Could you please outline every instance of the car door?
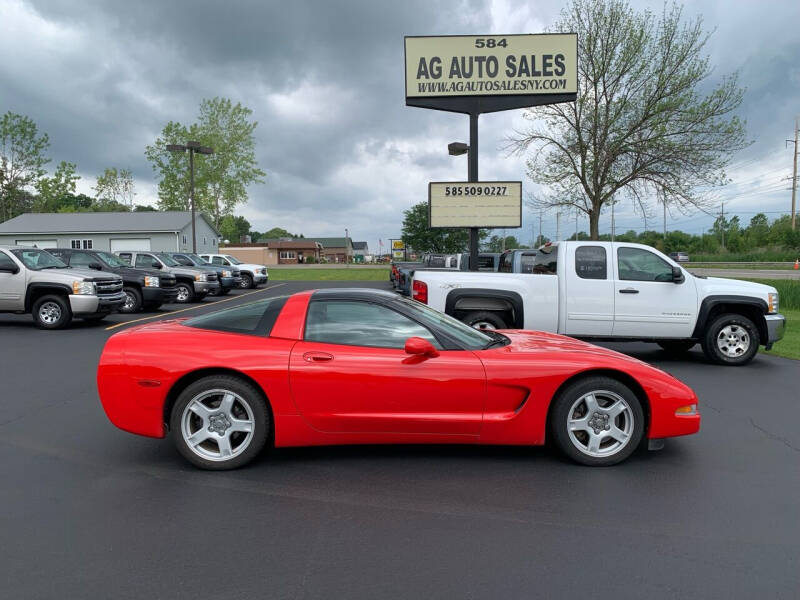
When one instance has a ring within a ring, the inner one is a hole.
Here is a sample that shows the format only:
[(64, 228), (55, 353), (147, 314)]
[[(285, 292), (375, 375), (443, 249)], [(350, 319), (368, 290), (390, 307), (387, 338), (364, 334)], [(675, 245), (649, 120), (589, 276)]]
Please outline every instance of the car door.
[[(309, 303), (304, 339), (293, 347), (290, 359), (290, 380), (293, 397), (299, 411), (312, 427), (327, 432), (433, 434), (480, 434), (486, 384), (483, 365), (474, 353), (464, 350), (442, 350), (439, 342), (429, 329), (386, 306), (364, 301), (342, 300), (313, 300)], [(404, 351), (405, 340), (414, 336), (425, 338), (441, 350), (436, 357), (411, 356)]]
[(693, 277), (687, 277), (680, 283), (673, 282), (672, 265), (654, 252), (644, 248), (614, 244), (615, 264), (614, 324), (612, 333), (616, 337), (653, 338), (686, 338), (691, 336), (698, 310), (697, 294)]
[(25, 280), (25, 270), (19, 266), (13, 258), (8, 254), (0, 250), (0, 284), (0, 310), (21, 310), (26, 287)]
[(615, 313), (614, 308), (615, 297), (614, 284), (608, 264), (609, 257), (606, 246), (588, 243), (579, 245), (570, 244), (566, 246), (567, 254), (563, 276), (565, 280), (565, 297), (563, 301), (565, 308), (565, 334), (575, 336), (607, 336), (612, 334)]

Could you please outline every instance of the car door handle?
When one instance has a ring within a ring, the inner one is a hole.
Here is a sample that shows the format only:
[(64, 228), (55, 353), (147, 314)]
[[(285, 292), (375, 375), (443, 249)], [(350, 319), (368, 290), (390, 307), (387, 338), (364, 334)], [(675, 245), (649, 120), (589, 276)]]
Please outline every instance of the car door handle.
[(316, 363), (319, 362), (328, 362), (333, 360), (333, 355), (323, 352), (307, 352), (303, 354), (303, 359), (308, 362)]
[(632, 288), (625, 288), (619, 290), (619, 293), (624, 294), (638, 294), (639, 290)]

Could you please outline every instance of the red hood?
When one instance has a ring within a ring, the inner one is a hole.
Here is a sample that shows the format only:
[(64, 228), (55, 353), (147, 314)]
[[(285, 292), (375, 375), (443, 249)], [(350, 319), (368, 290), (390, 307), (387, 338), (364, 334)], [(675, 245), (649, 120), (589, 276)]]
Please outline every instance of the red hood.
[(511, 345), (504, 347), (511, 352), (574, 351), (592, 354), (620, 358), (642, 364), (646, 364), (639, 360), (618, 352), (566, 336), (538, 331), (518, 330), (500, 330), (499, 332), (511, 339)]

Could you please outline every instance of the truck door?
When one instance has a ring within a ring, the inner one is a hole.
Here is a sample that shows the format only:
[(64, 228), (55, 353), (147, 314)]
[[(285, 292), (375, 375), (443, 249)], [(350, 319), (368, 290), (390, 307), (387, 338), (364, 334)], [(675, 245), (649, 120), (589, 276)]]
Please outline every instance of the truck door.
[(680, 283), (673, 282), (672, 265), (657, 254), (645, 248), (613, 244), (615, 256), (615, 299), (613, 336), (617, 337), (690, 338), (696, 320), (698, 308), (696, 287), (691, 275)]
[(26, 285), (25, 270), (18, 265), (9, 255), (0, 250), (0, 310), (23, 310)]
[(566, 293), (563, 302), (566, 311), (565, 326), (565, 334), (575, 336), (608, 336), (612, 334), (614, 322), (614, 284), (609, 266), (610, 257), (606, 246), (596, 243), (587, 242), (586, 244), (567, 244), (566, 268), (562, 274), (565, 279)]

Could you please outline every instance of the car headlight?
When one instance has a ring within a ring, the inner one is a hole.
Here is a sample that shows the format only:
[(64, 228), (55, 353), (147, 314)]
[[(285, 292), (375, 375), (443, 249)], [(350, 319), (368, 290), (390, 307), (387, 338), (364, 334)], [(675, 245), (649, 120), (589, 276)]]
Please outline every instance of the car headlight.
[(85, 281), (81, 281), (75, 280), (72, 286), (73, 294), (80, 295), (96, 295), (96, 285), (92, 282)]
[(228, 278), (232, 277), (232, 272), (228, 270), (223, 270), (222, 272), (222, 276), (226, 278)]
[(207, 275), (205, 274), (199, 274), (195, 275), (195, 281), (202, 282), (206, 282), (207, 280)]
[(779, 309), (779, 296), (778, 292), (768, 293), (768, 312), (772, 314), (773, 313), (777, 313)]
[(145, 276), (144, 282), (146, 287), (159, 287), (159, 278), (155, 276)]

